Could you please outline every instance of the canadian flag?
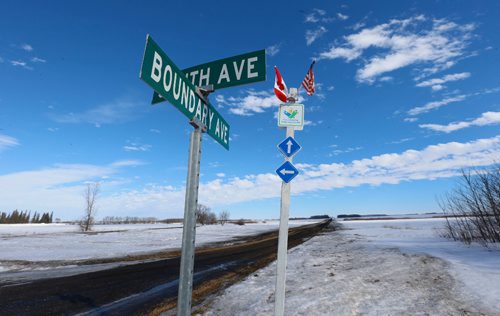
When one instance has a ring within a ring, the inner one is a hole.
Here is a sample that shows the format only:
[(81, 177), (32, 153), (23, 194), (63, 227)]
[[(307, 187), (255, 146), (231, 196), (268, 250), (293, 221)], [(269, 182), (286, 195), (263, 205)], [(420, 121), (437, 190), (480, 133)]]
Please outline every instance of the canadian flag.
[(275, 94), (279, 100), (283, 102), (287, 102), (287, 97), (288, 91), (285, 83), (277, 67), (275, 65), (274, 67), (276, 74), (274, 89)]

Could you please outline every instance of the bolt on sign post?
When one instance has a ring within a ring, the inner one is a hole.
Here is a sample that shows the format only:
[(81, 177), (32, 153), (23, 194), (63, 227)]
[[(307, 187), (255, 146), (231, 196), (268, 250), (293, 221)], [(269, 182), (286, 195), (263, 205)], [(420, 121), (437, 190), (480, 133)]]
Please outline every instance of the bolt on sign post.
[(297, 176), (299, 172), (292, 164), (293, 157), (302, 147), (294, 140), (294, 130), (303, 130), (304, 120), (304, 105), (294, 103), (297, 99), (297, 88), (291, 88), (290, 91), (289, 103), (280, 105), (278, 117), (278, 126), (286, 128), (286, 138), (277, 146), (279, 150), (284, 156), (285, 161), (281, 166), (276, 169), (276, 173), (282, 180), (280, 210), (280, 220), (278, 245), (277, 268), (275, 299), (275, 316), (284, 316), (287, 255), (288, 239), (288, 225), (290, 202), (291, 180)]
[(191, 315), (191, 308), (195, 246), (195, 235), (196, 221), (195, 212), (198, 201), (198, 194), (200, 167), (202, 133), (205, 132), (229, 151), (229, 125), (208, 101), (208, 94), (216, 88), (223, 88), (266, 80), (265, 49), (224, 59), (189, 68), (181, 71), (148, 34), (140, 74), (140, 78), (154, 89), (153, 103), (158, 103), (166, 100), (187, 117), (194, 129), (190, 137), (189, 153), (184, 214), (181, 260), (177, 309), (177, 315), (182, 316)]

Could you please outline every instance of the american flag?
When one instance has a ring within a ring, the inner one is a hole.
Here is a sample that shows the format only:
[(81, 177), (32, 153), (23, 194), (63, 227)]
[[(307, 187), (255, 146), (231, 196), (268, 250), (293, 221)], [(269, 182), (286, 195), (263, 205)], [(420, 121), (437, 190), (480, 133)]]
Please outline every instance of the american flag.
[(314, 82), (314, 78), (313, 67), (315, 63), (315, 61), (313, 61), (303, 81), (302, 80), (302, 85), (305, 89), (307, 93), (309, 96), (313, 95), (315, 91)]

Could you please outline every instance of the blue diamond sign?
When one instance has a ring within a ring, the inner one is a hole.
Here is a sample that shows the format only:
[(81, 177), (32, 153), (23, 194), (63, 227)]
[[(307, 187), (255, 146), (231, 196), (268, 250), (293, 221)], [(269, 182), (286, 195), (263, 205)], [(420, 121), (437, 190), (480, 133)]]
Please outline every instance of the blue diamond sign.
[(277, 145), (278, 148), (283, 154), (284, 155), (289, 158), (296, 154), (301, 148), (301, 146), (297, 143), (293, 137), (290, 136)]
[(281, 179), (286, 183), (288, 183), (295, 177), (299, 174), (299, 172), (293, 165), (293, 164), (288, 161), (285, 161), (276, 171), (276, 172)]

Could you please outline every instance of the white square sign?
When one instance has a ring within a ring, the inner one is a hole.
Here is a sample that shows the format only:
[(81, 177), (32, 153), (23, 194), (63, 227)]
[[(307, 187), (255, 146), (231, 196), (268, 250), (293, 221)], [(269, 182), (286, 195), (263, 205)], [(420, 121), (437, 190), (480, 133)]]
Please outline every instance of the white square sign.
[(295, 127), (298, 129), (302, 129), (304, 124), (304, 104), (281, 104), (279, 109), (278, 118), (278, 127)]

